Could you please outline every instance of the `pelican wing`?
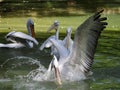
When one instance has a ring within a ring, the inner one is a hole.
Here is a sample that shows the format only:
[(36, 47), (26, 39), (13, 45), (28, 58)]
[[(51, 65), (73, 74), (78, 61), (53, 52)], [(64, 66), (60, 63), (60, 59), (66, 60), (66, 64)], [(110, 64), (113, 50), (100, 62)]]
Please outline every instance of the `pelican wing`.
[(56, 40), (56, 37), (54, 35), (50, 37), (45, 41), (44, 42), (40, 47), (40, 50), (44, 50), (42, 49), (51, 47), (52, 49), (51, 50), (51, 54), (55, 55), (57, 58), (62, 57), (66, 57), (68, 55), (68, 51), (67, 50), (63, 45), (63, 44), (60, 40)]
[(57, 50), (57, 53), (59, 53), (60, 58), (67, 57), (69, 53), (67, 49), (63, 46), (64, 45), (60, 43), (59, 40), (53, 39), (55, 38), (51, 38), (49, 39), (53, 45)]
[(75, 63), (80, 65), (80, 69), (84, 72), (87, 72), (85, 73), (89, 72), (92, 65), (95, 51), (95, 49), (97, 45), (98, 39), (102, 30), (104, 29), (107, 24), (106, 22), (102, 22), (108, 18), (104, 17), (101, 17), (100, 12), (101, 14), (103, 10), (99, 12), (98, 12), (94, 15), (88, 18), (83, 24), (78, 27), (75, 33), (74, 43), (72, 52), (71, 57), (72, 63)]
[(55, 36), (50, 36), (48, 39), (43, 42), (39, 49), (42, 50), (45, 48), (48, 48), (52, 46), (50, 44), (52, 43), (49, 43), (49, 42), (51, 38), (55, 38)]
[(26, 47), (21, 43), (14, 43), (4, 44), (0, 43), (0, 48), (17, 48)]
[(26, 33), (12, 31), (12, 32), (9, 33), (5, 36), (8, 38), (10, 38), (10, 41), (14, 41), (23, 43), (27, 43), (29, 41), (33, 42), (34, 44), (38, 45), (38, 41), (34, 38), (29, 35), (25, 34)]

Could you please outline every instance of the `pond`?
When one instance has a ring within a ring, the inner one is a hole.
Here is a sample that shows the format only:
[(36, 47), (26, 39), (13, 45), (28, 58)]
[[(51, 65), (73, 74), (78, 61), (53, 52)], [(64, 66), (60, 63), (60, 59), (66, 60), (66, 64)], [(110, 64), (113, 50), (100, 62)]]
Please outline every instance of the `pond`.
[[(49, 53), (50, 53), (48, 49), (43, 50), (45, 51), (41, 51), (40, 52), (39, 47), (37, 47), (33, 49), (24, 48), (20, 49), (11, 49), (1, 48), (0, 51), (0, 90), (55, 90), (98, 90), (99, 87), (99, 90), (119, 90), (120, 88), (120, 56), (114, 53), (116, 49), (111, 50), (111, 52), (107, 51), (109, 50), (109, 47), (101, 46), (104, 45), (102, 44), (107, 45), (108, 39), (107, 37), (102, 37), (99, 41), (98, 47), (96, 52), (93, 66), (92, 70), (93, 72), (93, 76), (89, 79), (81, 81), (71, 82), (65, 82), (61, 85), (57, 85), (54, 81), (38, 81), (33, 79), (38, 71), (36, 70), (43, 71), (47, 69), (49, 64), (52, 58)], [(115, 41), (119, 39), (117, 39), (112, 40)], [(109, 40), (110, 41), (113, 39)], [(110, 42), (109, 45), (111, 44)], [(106, 47), (106, 51), (105, 49)]]

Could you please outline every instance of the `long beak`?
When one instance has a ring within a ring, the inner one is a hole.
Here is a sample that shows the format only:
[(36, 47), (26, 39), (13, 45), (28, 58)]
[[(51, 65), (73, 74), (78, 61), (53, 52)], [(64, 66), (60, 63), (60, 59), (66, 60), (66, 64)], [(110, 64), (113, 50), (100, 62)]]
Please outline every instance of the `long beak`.
[(35, 37), (34, 25), (31, 24), (30, 26), (32, 37), (36, 38)]
[(60, 73), (58, 68), (54, 66), (55, 74), (56, 80), (59, 85), (61, 85), (62, 84), (60, 76)]
[(54, 29), (57, 29), (58, 26), (55, 26), (53, 23), (53, 26), (52, 24), (50, 28), (49, 26), (49, 29), (46, 31), (49, 32)]

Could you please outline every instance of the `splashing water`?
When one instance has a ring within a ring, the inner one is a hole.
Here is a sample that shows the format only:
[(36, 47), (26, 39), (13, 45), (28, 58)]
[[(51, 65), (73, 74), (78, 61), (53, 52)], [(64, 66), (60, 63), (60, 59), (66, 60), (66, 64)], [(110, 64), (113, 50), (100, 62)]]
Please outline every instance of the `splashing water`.
[(20, 75), (20, 74), (16, 76), (14, 75), (16, 79), (16, 77), (19, 78), (26, 78), (28, 82), (29, 80), (40, 81), (51, 81), (50, 75), (51, 77), (51, 72), (47, 72), (47, 69), (41, 64), (39, 60), (28, 57), (22, 56), (18, 56), (16, 57), (10, 58), (5, 61), (5, 62), (0, 65), (1, 67), (2, 68), (6, 66), (7, 66), (8, 71), (7, 69), (6, 74), (6, 75), (10, 73), (11, 70), (19, 68), (18, 69), (21, 67), (21, 68), (25, 67), (23, 68), (30, 67), (34, 66), (36, 69), (29, 70), (31, 71), (26, 75)]
[(15, 68), (19, 66), (22, 66), (24, 64), (34, 65), (35, 64), (38, 66), (40, 66), (40, 62), (37, 60), (33, 59), (29, 57), (22, 56), (18, 56), (16, 57), (10, 58), (8, 59), (2, 64), (0, 66), (3, 67), (8, 64), (9, 64), (9, 67), (11, 64), (12, 67), (10, 68)]
[(41, 81), (45, 80), (44, 77), (46, 71), (47, 71), (45, 67), (41, 65), (40, 64), (39, 68), (36, 69), (31, 71), (30, 74), (29, 72), (27, 76), (26, 76), (28, 80), (32, 80), (30, 79), (37, 81)]
[(49, 71), (41, 64), (40, 63), (39, 68), (36, 69), (31, 71), (27, 76), (28, 81), (29, 80), (33, 79), (31, 80), (38, 81), (53, 81), (54, 79), (54, 74), (53, 76), (54, 73)]

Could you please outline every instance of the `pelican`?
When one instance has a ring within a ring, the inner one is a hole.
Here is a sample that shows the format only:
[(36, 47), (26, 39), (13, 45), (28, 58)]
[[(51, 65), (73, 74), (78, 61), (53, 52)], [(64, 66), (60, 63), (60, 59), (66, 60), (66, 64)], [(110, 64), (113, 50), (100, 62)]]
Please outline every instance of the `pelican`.
[(44, 50), (42, 49), (51, 47), (51, 55), (54, 55), (59, 59), (60, 56), (56, 48), (57, 47), (54, 47), (51, 43), (50, 41), (49, 43), (50, 39), (55, 39), (60, 45), (64, 45), (70, 52), (73, 44), (73, 40), (71, 39), (71, 35), (72, 31), (71, 27), (68, 27), (66, 31), (66, 35), (67, 34), (65, 38), (62, 40), (59, 39), (59, 30), (58, 25), (59, 27), (59, 22), (57, 21), (55, 21), (53, 25), (50, 25), (52, 26), (48, 29), (47, 33), (48, 32), (54, 29), (56, 30), (56, 34), (50, 37), (41, 45), (40, 50)]
[(60, 43), (58, 44), (63, 44), (62, 40), (59, 40), (59, 21), (55, 20), (53, 24), (48, 28), (47, 32), (49, 32), (54, 29), (56, 32), (54, 33), (56, 34), (51, 36), (45, 41), (44, 42), (40, 47), (40, 50), (43, 50), (45, 46), (46, 48), (51, 47), (51, 55), (56, 55), (57, 58), (59, 58), (59, 55), (57, 50), (53, 45), (52, 47), (51, 43), (48, 44), (49, 39), (52, 38), (56, 40), (58, 42)]
[[(108, 19), (105, 17), (101, 17), (101, 12), (102, 14), (103, 10), (101, 10), (90, 17), (85, 21), (77, 28), (74, 37), (74, 41), (73, 43), (71, 52), (69, 53), (67, 49), (64, 45), (60, 45), (54, 38), (50, 38), (49, 41), (50, 42), (51, 42), (54, 47), (56, 47), (57, 50), (60, 56), (59, 60), (54, 54), (54, 57), (52, 61), (50, 61), (55, 63), (50, 63), (51, 68), (55, 69), (54, 70), (56, 81), (59, 83), (57, 84), (62, 84), (62, 81), (77, 81), (86, 79), (92, 74), (91, 69), (93, 62), (95, 51), (97, 45), (98, 39), (102, 31), (106, 28), (107, 22), (103, 22)], [(53, 70), (51, 69), (47, 70), (49, 71)]]
[[(55, 40), (58, 42), (60, 43), (58, 44), (63, 44), (62, 40), (59, 39), (59, 24), (60, 26), (59, 21), (55, 20), (53, 24), (51, 25), (47, 31), (48, 32), (52, 31), (50, 30), (55, 30), (55, 35), (54, 35), (50, 37), (49, 37), (47, 41), (51, 38), (57, 39)], [(55, 47), (50, 45), (49, 47), (51, 47), (51, 55), (55, 55), (58, 59), (60, 57), (58, 52), (56, 48)]]
[(10, 32), (5, 36), (6, 40), (11, 42), (13, 43), (5, 44), (0, 43), (0, 47), (9, 48), (20, 48), (25, 47), (32, 48), (35, 46), (33, 45), (38, 45), (38, 42), (35, 38), (34, 26), (34, 22), (30, 19), (28, 19), (27, 24), (27, 28), (29, 35), (22, 32), (10, 31), (12, 32)]

